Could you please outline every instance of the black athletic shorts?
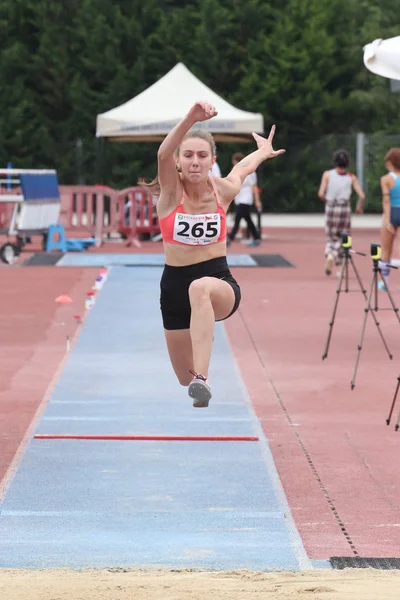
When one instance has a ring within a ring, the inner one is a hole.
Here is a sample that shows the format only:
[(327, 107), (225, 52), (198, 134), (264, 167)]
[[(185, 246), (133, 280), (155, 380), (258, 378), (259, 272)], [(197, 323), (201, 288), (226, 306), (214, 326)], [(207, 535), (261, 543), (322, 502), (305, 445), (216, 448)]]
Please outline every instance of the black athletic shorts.
[(392, 226), (396, 229), (400, 226), (400, 207), (396, 206), (392, 206), (391, 208), (390, 221)]
[(233, 288), (235, 299), (233, 308), (231, 312), (226, 318), (232, 315), (237, 309), (240, 303), (241, 297), (241, 293), (239, 285), (230, 272), (225, 255), (223, 256), (195, 264), (181, 267), (165, 265), (160, 284), (160, 304), (164, 328), (168, 330), (190, 329), (191, 308), (189, 297), (189, 287), (192, 281), (204, 277), (215, 277), (225, 281)]

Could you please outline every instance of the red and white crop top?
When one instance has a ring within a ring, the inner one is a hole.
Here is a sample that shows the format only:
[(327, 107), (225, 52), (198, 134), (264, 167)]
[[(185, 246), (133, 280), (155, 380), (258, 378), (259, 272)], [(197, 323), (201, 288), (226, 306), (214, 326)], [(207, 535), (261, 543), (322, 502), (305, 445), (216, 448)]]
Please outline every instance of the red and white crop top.
[(182, 196), (181, 201), (174, 210), (165, 217), (159, 219), (159, 225), (164, 243), (195, 246), (202, 245), (208, 245), (226, 240), (226, 212), (222, 206), (218, 192), (213, 178), (210, 176), (209, 178), (213, 188), (217, 203), (217, 209), (214, 213), (200, 214), (189, 214), (184, 212), (183, 205), (185, 197), (185, 193), (182, 186)]

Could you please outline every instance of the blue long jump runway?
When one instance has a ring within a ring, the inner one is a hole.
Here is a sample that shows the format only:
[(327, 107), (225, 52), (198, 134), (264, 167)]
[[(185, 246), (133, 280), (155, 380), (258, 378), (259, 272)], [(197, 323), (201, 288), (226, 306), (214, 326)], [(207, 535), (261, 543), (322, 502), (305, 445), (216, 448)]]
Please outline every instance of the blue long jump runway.
[[(137, 253), (125, 253), (121, 254), (111, 253), (92, 253), (66, 253), (57, 263), (57, 267), (79, 266), (86, 267), (131, 266), (158, 266), (163, 267), (165, 260), (165, 255), (161, 253), (156, 254), (150, 253), (145, 253), (141, 254)], [(257, 263), (249, 254), (236, 254), (234, 255), (228, 255), (227, 259), (229, 266), (257, 267)]]
[(0, 506), (0, 566), (11, 568), (151, 567), (155, 566), (212, 569), (298, 570), (312, 568), (295, 528), (265, 439), (250, 406), (221, 323), (217, 323), (210, 376), (214, 396), (208, 409), (194, 409), (185, 389), (177, 383), (167, 356), (159, 307), (159, 268), (114, 267), (98, 297), (36, 429), (35, 435), (118, 436), (246, 437), (254, 441), (198, 441), (90, 439), (32, 439)]

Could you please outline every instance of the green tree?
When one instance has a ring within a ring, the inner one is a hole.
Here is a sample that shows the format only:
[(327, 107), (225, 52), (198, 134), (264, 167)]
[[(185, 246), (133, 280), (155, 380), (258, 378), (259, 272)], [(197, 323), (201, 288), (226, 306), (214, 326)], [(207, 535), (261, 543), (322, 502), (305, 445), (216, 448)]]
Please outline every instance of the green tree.
[[(151, 177), (155, 174), (157, 144), (106, 143), (101, 173), (97, 169), (96, 115), (128, 101), (162, 77), (178, 62), (182, 62), (198, 77), (218, 94), (239, 108), (263, 113), (266, 132), (272, 123), (277, 123), (276, 145), (287, 149), (286, 157), (262, 166), (259, 173), (265, 206), (270, 210), (322, 210), (316, 194), (321, 171), (329, 166), (332, 152), (338, 144), (345, 144), (354, 157), (355, 134), (360, 131), (382, 135), (399, 133), (400, 123), (400, 95), (391, 94), (389, 80), (371, 74), (363, 64), (363, 46), (375, 39), (396, 36), (397, 9), (391, 0), (354, 0), (197, 0), (151, 0), (135, 4), (128, 0), (72, 0), (55, 4), (47, 0), (0, 0), (0, 75), (3, 89), (0, 98), (0, 161), (4, 165), (10, 160), (18, 167), (56, 167), (62, 182), (75, 183), (79, 175), (87, 183), (104, 182), (120, 188), (134, 184), (140, 175)], [(376, 197), (375, 209), (379, 210), (379, 191), (376, 186), (377, 174), (382, 167), (385, 137), (369, 147), (369, 189)], [(250, 151), (255, 145), (218, 144), (219, 162), (225, 175), (229, 169), (231, 153), (238, 150)]]

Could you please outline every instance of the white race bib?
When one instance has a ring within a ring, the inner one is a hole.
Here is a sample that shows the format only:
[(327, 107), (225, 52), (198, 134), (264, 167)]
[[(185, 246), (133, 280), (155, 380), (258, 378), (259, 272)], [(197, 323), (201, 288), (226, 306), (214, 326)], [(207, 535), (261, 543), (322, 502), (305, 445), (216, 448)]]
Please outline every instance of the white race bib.
[(214, 213), (198, 215), (192, 215), (184, 213), (177, 213), (175, 216), (173, 236), (173, 240), (189, 245), (205, 245), (217, 242), (219, 238), (221, 229), (221, 215), (218, 213)]

